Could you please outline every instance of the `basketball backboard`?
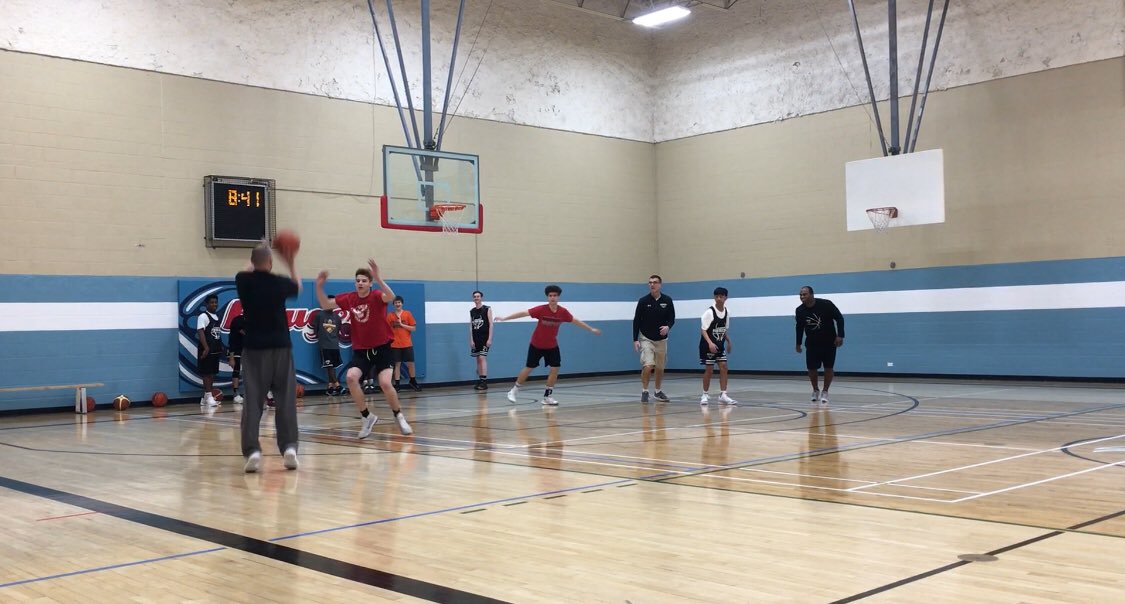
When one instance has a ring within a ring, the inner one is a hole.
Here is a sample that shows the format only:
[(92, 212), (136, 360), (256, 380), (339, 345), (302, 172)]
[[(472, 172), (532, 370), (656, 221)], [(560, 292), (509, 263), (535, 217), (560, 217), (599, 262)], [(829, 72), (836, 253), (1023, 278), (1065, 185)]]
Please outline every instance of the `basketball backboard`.
[(945, 222), (944, 177), (943, 172), (943, 153), (941, 149), (849, 162), (845, 165), (846, 186), (846, 222), (848, 231), (870, 230), (875, 228), (866, 211), (873, 208), (892, 207), (897, 208), (897, 215), (890, 223), (890, 227), (940, 223)]
[(475, 155), (392, 146), (383, 146), (384, 194), (381, 199), (381, 219), (383, 228), (437, 232), (482, 233), (483, 228), (483, 210), (479, 197), (479, 158)]

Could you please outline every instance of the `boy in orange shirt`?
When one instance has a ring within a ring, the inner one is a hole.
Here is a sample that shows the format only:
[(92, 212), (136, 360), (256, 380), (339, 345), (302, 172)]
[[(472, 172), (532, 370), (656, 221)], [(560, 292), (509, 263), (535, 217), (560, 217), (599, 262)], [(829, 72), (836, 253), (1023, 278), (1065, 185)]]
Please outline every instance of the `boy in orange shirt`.
[(400, 390), (401, 365), (405, 362), (409, 378), (409, 386), (416, 391), (422, 391), (416, 380), (415, 372), (414, 351), (412, 340), (412, 333), (417, 329), (415, 320), (411, 312), (403, 308), (404, 300), (402, 296), (396, 296), (393, 301), (393, 310), (386, 318), (393, 331), (393, 340), (391, 344), (392, 353), (391, 357), (394, 364), (394, 373), (393, 380), (395, 389)]

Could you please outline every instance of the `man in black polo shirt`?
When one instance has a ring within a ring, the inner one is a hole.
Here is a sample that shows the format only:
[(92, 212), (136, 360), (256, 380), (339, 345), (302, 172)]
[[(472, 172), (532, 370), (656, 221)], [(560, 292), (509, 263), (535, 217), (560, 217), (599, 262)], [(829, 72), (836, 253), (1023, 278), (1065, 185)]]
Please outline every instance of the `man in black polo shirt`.
[(260, 419), (268, 392), (272, 390), (276, 399), (275, 422), (278, 448), (283, 455), (285, 469), (297, 470), (298, 428), (296, 410), (296, 380), (285, 303), (286, 299), (298, 295), (301, 288), (294, 263), (295, 251), (286, 256), (278, 252), (289, 269), (289, 278), (272, 274), (273, 254), (268, 246), (260, 245), (251, 252), (252, 270), (238, 273), (235, 280), (245, 319), (245, 333), (242, 358), (243, 381), (246, 387), (246, 398), (241, 417), (241, 448), (246, 461), (244, 471), (248, 473), (257, 472), (261, 461), (259, 434)]
[[(820, 407), (827, 407), (829, 403), (828, 392), (833, 379), (836, 348), (843, 345), (844, 331), (844, 320), (841, 313), (830, 300), (815, 298), (813, 290), (810, 286), (805, 286), (800, 289), (799, 296), (802, 303), (795, 310), (796, 336), (796, 352), (801, 353), (802, 349), (801, 344), (802, 332), (805, 336), (806, 362), (809, 379), (813, 388), (811, 400), (814, 404), (819, 400)], [(818, 383), (818, 370), (823, 364), (824, 370), (824, 386), (821, 390)]]
[(649, 403), (649, 392), (648, 388), (650, 375), (655, 372), (655, 399), (664, 402), (670, 401), (661, 388), (666, 359), (668, 334), (675, 321), (675, 309), (671, 297), (661, 292), (662, 280), (659, 275), (651, 275), (648, 281), (650, 293), (639, 299), (633, 321), (633, 337), (635, 351), (639, 353), (642, 367), (641, 378), (642, 384), (641, 403)]

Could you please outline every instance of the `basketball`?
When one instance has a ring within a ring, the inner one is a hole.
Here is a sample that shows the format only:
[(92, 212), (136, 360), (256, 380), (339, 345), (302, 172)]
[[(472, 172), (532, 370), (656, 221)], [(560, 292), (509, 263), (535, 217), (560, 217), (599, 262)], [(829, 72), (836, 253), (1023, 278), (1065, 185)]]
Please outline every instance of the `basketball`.
[(163, 407), (167, 404), (168, 400), (166, 393), (158, 392), (154, 393), (151, 400), (153, 407)]
[(216, 402), (221, 402), (224, 396), (222, 390), (218, 388), (214, 388), (212, 391), (212, 396)]
[(278, 230), (273, 241), (273, 247), (282, 254), (288, 256), (294, 255), (298, 252), (300, 245), (300, 239), (296, 232), (288, 229)]
[(303, 397), (305, 393), (305, 389), (303, 385), (301, 384), (297, 384), (296, 387), (296, 396), (297, 398), (301, 398)]
[(86, 403), (86, 412), (93, 412), (96, 408), (96, 402), (93, 396), (87, 396)]
[(130, 405), (131, 402), (129, 398), (124, 395), (119, 395), (112, 400), (112, 405), (115, 410), (121, 411), (127, 409)]

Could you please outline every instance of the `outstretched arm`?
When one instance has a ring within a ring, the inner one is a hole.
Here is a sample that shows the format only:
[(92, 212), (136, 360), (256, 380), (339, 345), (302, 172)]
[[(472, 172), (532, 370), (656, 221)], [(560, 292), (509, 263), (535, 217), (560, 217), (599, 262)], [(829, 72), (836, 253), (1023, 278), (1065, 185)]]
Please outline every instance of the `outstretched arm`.
[(575, 325), (587, 330), (596, 335), (601, 335), (601, 330), (593, 327), (589, 325), (577, 318), (573, 318), (572, 321)]
[[(499, 317), (495, 319), (496, 322), (500, 322), (509, 321), (525, 317), (529, 317), (530, 313), (527, 309), (504, 317)], [(491, 338), (491, 331), (490, 336)]]

